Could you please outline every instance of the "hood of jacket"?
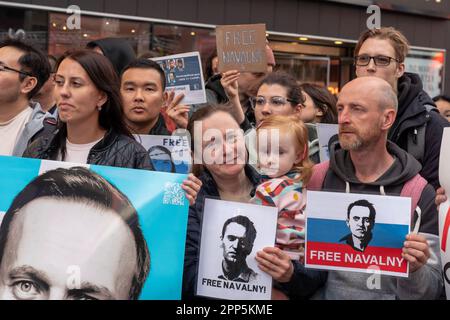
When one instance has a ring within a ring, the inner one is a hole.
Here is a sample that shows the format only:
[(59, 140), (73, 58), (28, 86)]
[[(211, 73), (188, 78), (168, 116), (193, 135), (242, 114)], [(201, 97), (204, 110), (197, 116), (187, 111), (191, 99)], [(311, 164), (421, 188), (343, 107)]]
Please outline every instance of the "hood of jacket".
[(113, 65), (119, 77), (125, 65), (126, 66), (136, 58), (135, 53), (129, 42), (124, 39), (116, 38), (105, 38), (93, 41), (92, 41), (87, 44), (87, 48), (93, 48), (97, 46), (101, 49), (105, 57), (109, 59)]
[(361, 183), (355, 175), (355, 169), (351, 160), (349, 151), (342, 149), (339, 143), (333, 144), (330, 154), (330, 169), (342, 180), (352, 184), (360, 184), (385, 187), (387, 186), (403, 184), (419, 173), (421, 169), (421, 165), (413, 156), (409, 154), (392, 142), (388, 141), (387, 144), (387, 151), (393, 156), (395, 160), (393, 164), (380, 178), (373, 182), (369, 183)]

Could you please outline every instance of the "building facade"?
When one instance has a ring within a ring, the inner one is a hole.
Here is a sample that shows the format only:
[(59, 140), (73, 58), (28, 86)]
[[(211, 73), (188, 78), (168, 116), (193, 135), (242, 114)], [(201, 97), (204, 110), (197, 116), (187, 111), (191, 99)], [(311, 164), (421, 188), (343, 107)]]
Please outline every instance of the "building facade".
[[(366, 12), (368, 5), (377, 4), (381, 9), (381, 26), (394, 26), (404, 33), (413, 46), (406, 63), (408, 71), (420, 73), (426, 90), (432, 96), (442, 92), (450, 94), (450, 64), (446, 63), (446, 55), (450, 48), (450, 0), (382, 0), (378, 1), (354, 0), (160, 0), (21, 0), (17, 1), (0, 1), (0, 39), (12, 35), (23, 36), (51, 54), (58, 56), (70, 48), (82, 48), (91, 40), (110, 36), (127, 38), (132, 44), (138, 55), (151, 51), (159, 55), (193, 51), (199, 51), (205, 60), (215, 48), (214, 29), (216, 25), (229, 24), (265, 23), (270, 44), (275, 53), (278, 67), (294, 73), (301, 80), (325, 85), (336, 94), (343, 85), (354, 77), (353, 50), (360, 33), (367, 28), (365, 23), (371, 14)], [(75, 28), (71, 18), (76, 11), (67, 11), (74, 4), (81, 9), (80, 28)]]

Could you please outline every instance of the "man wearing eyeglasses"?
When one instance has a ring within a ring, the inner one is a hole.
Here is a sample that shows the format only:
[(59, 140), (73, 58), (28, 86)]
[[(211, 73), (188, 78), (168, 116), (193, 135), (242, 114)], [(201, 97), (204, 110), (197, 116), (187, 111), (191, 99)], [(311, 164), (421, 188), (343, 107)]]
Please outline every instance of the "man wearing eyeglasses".
[(34, 48), (18, 40), (7, 40), (0, 44), (0, 155), (12, 156), (21, 156), (31, 140), (44, 131), (44, 120), (48, 121), (53, 127), (56, 122), (50, 115), (43, 111), (38, 103), (29, 101), (40, 89), (50, 76), (50, 66), (46, 56)]
[(406, 72), (404, 61), (409, 49), (409, 42), (402, 33), (391, 27), (368, 30), (362, 33), (355, 49), (355, 64), (357, 77), (374, 76), (386, 80), (394, 90), (398, 98), (398, 112), (395, 122), (388, 133), (388, 139), (392, 141), (415, 157), (422, 165), (421, 175), (436, 189), (439, 185), (438, 172), (440, 150), (443, 130), (448, 125), (440, 116), (433, 101), (423, 89), (422, 81), (417, 74)]

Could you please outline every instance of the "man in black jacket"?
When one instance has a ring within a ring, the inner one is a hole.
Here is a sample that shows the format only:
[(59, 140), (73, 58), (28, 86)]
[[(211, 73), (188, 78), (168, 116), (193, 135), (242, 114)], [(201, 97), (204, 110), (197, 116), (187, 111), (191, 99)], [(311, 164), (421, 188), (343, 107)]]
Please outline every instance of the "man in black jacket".
[(414, 156), (422, 165), (421, 175), (435, 188), (439, 187), (439, 159), (443, 130), (448, 124), (439, 114), (435, 108), (435, 104), (429, 96), (423, 89), (422, 82), (417, 74), (405, 72), (405, 66), (404, 61), (409, 49), (408, 41), (401, 32), (391, 27), (387, 28), (368, 30), (362, 33), (355, 49), (355, 57), (356, 73), (357, 77), (374, 76), (386, 80), (394, 90), (398, 98), (398, 111), (396, 119), (388, 134), (388, 139), (395, 143), (403, 149)]

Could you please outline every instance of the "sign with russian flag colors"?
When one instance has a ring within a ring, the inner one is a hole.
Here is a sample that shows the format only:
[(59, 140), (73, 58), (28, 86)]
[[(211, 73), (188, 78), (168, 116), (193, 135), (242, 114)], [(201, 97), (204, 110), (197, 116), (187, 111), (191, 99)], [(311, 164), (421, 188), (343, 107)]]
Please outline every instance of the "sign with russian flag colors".
[(309, 268), (372, 273), (376, 270), (381, 274), (403, 277), (408, 277), (409, 265), (402, 257), (402, 250), (406, 235), (410, 232), (411, 210), (411, 199), (406, 197), (359, 194), (308, 191), (306, 213), (306, 227), (305, 266)]

